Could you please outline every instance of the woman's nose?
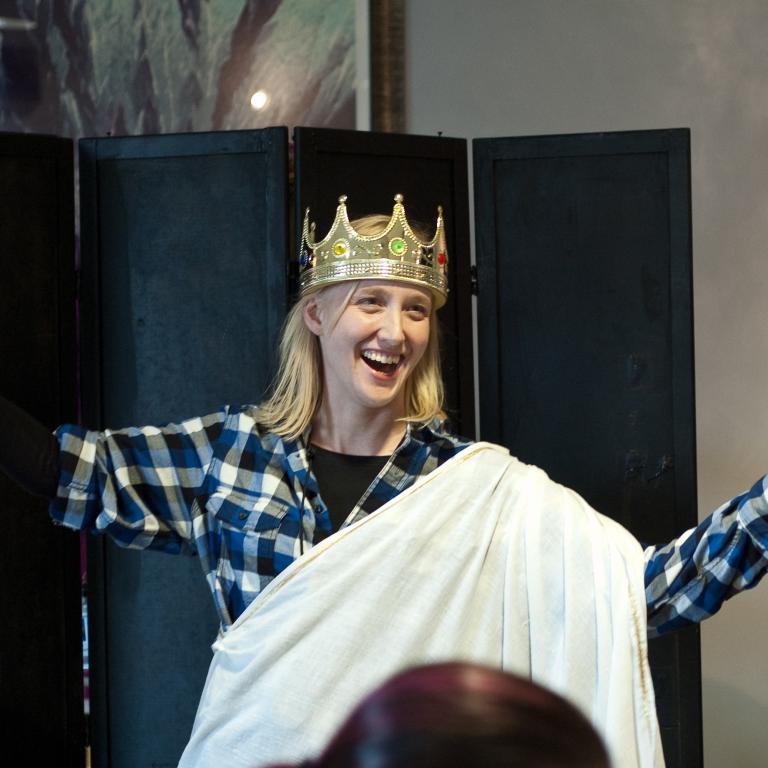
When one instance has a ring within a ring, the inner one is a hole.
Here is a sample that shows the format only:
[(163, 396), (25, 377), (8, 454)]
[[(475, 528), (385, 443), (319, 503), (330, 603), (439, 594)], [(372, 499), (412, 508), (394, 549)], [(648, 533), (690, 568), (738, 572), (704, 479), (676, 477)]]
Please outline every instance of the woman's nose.
[(379, 337), (382, 342), (392, 347), (400, 346), (404, 340), (404, 336), (402, 316), (399, 309), (391, 308), (387, 308), (386, 312), (383, 313), (381, 325), (379, 329)]

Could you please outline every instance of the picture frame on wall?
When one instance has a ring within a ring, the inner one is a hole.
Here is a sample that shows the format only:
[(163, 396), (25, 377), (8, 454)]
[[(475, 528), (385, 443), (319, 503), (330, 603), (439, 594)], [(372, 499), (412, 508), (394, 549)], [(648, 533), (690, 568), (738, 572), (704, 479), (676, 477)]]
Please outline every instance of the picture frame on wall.
[[(71, 138), (201, 132), (301, 125), (346, 129), (363, 128), (372, 121), (358, 118), (357, 84), (370, 81), (370, 76), (356, 74), (363, 56), (370, 47), (368, 2), (357, 0), (326, 0), (322, 3), (308, 3), (303, 0), (278, 0), (269, 4), (240, 0), (224, 3), (158, 3), (148, 0), (119, 4), (82, 0), (75, 16), (50, 13), (47, 2), (30, 9), (27, 0), (5, 0), (2, 16), (6, 19), (0, 38), (0, 131), (51, 134)], [(378, 3), (372, 3), (376, 17), (381, 13)]]

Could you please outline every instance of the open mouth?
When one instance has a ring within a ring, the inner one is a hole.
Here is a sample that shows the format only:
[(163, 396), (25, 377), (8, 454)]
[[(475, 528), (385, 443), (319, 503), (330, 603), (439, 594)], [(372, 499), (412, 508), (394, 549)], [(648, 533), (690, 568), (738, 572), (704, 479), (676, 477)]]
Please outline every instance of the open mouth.
[(393, 374), (398, 367), (402, 359), (402, 355), (388, 355), (378, 352), (367, 350), (362, 352), (362, 358), (366, 364), (374, 370), (381, 373), (388, 374)]

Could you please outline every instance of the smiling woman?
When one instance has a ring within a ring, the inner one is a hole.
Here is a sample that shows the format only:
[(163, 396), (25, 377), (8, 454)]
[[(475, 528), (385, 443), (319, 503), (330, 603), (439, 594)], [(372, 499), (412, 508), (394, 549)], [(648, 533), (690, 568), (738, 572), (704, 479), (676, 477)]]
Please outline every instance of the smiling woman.
[[(341, 197), (331, 232), (321, 242), (313, 243), (307, 216), (300, 254), (302, 294), (286, 319), (280, 349), (280, 365), (271, 397), (259, 406), (259, 422), (286, 439), (297, 439), (311, 428), (312, 442), (321, 447), (359, 455), (391, 453), (404, 434), (405, 424), (425, 424), (446, 419), (442, 408), (444, 394), (439, 355), (438, 323), (433, 322), (435, 310), (445, 302), (447, 257), (442, 214), (438, 215), (436, 230), (432, 239), (415, 230), (406, 219), (401, 195), (396, 197), (392, 217), (376, 214), (348, 221), (345, 196)], [(366, 392), (366, 387), (376, 395), (372, 401), (359, 400), (349, 394)]]
[[(591, 510), (581, 498), (494, 446), (470, 443), (452, 433), (444, 420), (435, 313), (446, 301), (448, 257), (441, 210), (431, 239), (412, 230), (399, 194), (391, 215), (350, 223), (342, 195), (330, 233), (318, 242), (306, 215), (299, 254), (301, 295), (286, 322), (280, 346), (280, 367), (271, 397), (259, 405), (232, 406), (176, 424), (93, 431), (67, 423), (52, 436), (27, 415), (0, 398), (0, 465), (26, 488), (49, 498), (52, 519), (71, 528), (106, 533), (121, 546), (197, 555), (218, 612), (223, 635), (206, 689), (183, 766), (254, 765), (250, 744), (266, 761), (303, 758), (327, 738), (368, 684), (410, 662), (465, 656), (523, 671), (572, 697), (592, 718), (622, 767), (659, 765), (658, 738), (645, 650), (646, 610), (655, 634), (696, 622), (718, 610), (727, 595), (755, 585), (767, 569), (768, 483), (765, 479), (671, 543), (643, 551), (627, 532)], [(260, 727), (254, 727), (251, 704), (258, 710)]]

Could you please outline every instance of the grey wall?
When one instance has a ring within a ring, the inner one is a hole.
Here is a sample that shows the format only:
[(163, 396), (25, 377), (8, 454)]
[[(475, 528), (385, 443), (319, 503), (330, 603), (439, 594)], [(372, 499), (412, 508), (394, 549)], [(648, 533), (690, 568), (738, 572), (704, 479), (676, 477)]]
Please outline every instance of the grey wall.
[[(722, 501), (749, 486), (768, 466), (768, 301), (768, 86), (768, 4), (763, 0), (542, 0), (410, 0), (407, 12), (407, 107), (409, 132), (465, 137), (680, 127), (692, 129), (693, 220), (699, 497), (701, 518)], [(740, 596), (702, 626), (705, 757), (708, 766), (763, 767), (768, 749), (768, 581), (752, 592)]]

